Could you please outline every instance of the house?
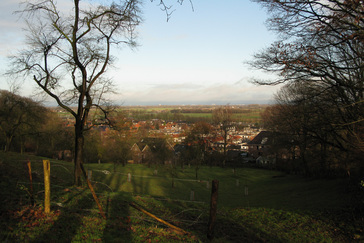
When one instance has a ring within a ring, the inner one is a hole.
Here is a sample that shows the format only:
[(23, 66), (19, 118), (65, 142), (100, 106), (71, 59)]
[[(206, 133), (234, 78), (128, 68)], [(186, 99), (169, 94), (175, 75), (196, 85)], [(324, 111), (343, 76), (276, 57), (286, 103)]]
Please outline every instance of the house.
[(132, 161), (131, 159), (130, 163), (142, 163), (142, 160), (143, 156), (142, 151), (139, 147), (137, 143), (133, 143), (135, 144), (131, 147), (131, 151)]
[(152, 151), (148, 145), (146, 144), (139, 143), (135, 143), (132, 147), (131, 150), (131, 154), (133, 163), (139, 164), (141, 163), (145, 163), (149, 162), (150, 159), (152, 159)]
[(146, 164), (155, 163), (159, 163), (168, 164), (172, 163), (171, 159), (173, 154), (174, 149), (173, 148), (168, 141), (160, 138), (145, 138), (139, 142), (134, 144), (131, 149), (131, 154), (133, 163), (148, 163)]
[(72, 161), (73, 157), (73, 152), (72, 154), (71, 150), (64, 150), (60, 151), (57, 151), (55, 157), (56, 159), (68, 161)]
[(254, 137), (251, 141), (247, 143), (248, 147), (248, 151), (250, 155), (256, 159), (261, 156), (267, 156), (271, 153), (269, 151), (273, 141), (273, 133), (268, 131), (262, 131)]

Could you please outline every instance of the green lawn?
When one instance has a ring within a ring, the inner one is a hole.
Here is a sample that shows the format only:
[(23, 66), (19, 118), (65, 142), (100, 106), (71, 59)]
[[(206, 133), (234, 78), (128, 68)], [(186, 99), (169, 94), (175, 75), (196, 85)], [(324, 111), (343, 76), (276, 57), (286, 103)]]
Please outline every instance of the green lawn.
[[(92, 171), (92, 181), (98, 196), (107, 215), (107, 219), (102, 218), (87, 187), (72, 187), (72, 163), (51, 160), (51, 196), (52, 213), (47, 215), (42, 212), (43, 198), (43, 176), (41, 158), (29, 157), (32, 162), (34, 194), (36, 203), (35, 207), (29, 207), (29, 181), (25, 162), (27, 158), (18, 154), (0, 152), (1, 197), (3, 201), (1, 208), (0, 240), (13, 242), (38, 241), (74, 242), (81, 241), (124, 242), (144, 242), (148, 240), (152, 242), (207, 242), (206, 233), (208, 218), (211, 183), (213, 179), (219, 180), (218, 216), (215, 231), (215, 242), (338, 242), (346, 242), (354, 240), (363, 240), (363, 217), (357, 214), (351, 206), (353, 195), (348, 193), (348, 181), (344, 179), (329, 180), (319, 179), (310, 179), (298, 176), (288, 175), (275, 171), (247, 168), (240, 168), (234, 172), (231, 168), (203, 167), (198, 170), (198, 180), (193, 166), (184, 169), (178, 168), (174, 180), (171, 176), (171, 170), (161, 166), (149, 168), (143, 165), (116, 166), (109, 164), (87, 164), (86, 168)], [(130, 202), (134, 202), (155, 215), (189, 232), (189, 235), (181, 235), (169, 230), (161, 224), (130, 206)], [(195, 193), (191, 202), (191, 191)], [(131, 181), (127, 181), (129, 172)]]
[[(149, 168), (143, 165), (128, 165), (125, 167), (118, 165), (115, 171), (113, 165), (109, 164), (95, 165), (97, 164), (91, 164), (86, 166), (93, 171), (93, 180), (103, 183), (98, 185), (98, 187), (115, 192), (120, 191), (143, 195), (149, 195), (159, 197), (165, 197), (175, 199), (186, 200), (190, 198), (191, 191), (194, 191), (196, 201), (209, 202), (211, 182), (214, 179), (219, 180), (219, 201), (222, 207), (262, 207), (278, 209), (302, 209), (302, 210), (319, 208), (323, 207), (332, 209), (346, 207), (351, 195), (346, 193), (347, 185), (347, 179), (327, 180), (312, 179), (298, 176), (288, 175), (276, 171), (247, 168), (240, 168), (235, 170), (235, 175), (231, 168), (205, 167), (200, 168), (198, 172), (198, 178), (196, 181), (195, 170), (193, 166), (190, 168), (186, 167), (183, 171), (179, 168), (174, 183), (174, 188), (172, 188), (172, 178), (170, 173), (162, 167), (157, 168), (159, 174), (153, 175), (155, 168)], [(131, 175), (131, 182), (127, 182), (129, 172)], [(106, 169), (111, 174), (105, 174)]]

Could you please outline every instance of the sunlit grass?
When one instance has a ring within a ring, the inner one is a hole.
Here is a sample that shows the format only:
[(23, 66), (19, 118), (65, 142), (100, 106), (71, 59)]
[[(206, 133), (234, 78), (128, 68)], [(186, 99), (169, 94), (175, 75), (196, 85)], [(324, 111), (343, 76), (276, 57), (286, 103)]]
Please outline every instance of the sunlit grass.
[[(215, 231), (216, 242), (257, 242), (261, 241), (280, 242), (347, 242), (353, 239), (361, 240), (363, 236), (361, 220), (355, 221), (349, 205), (351, 195), (345, 192), (347, 185), (345, 180), (310, 179), (299, 176), (287, 175), (281, 172), (249, 168), (237, 168), (201, 167), (198, 171), (198, 180), (194, 166), (176, 167), (173, 187), (171, 170), (162, 166), (150, 166), (130, 164), (125, 166), (109, 164), (86, 164), (86, 168), (92, 171), (92, 181), (107, 218), (102, 218), (91, 194), (87, 186), (77, 187), (72, 186), (72, 163), (51, 160), (51, 200), (52, 214), (46, 215), (42, 211), (43, 199), (43, 177), (41, 158), (29, 157), (32, 162), (34, 190), (36, 202), (35, 207), (29, 206), (29, 180), (25, 164), (26, 157), (10, 153), (0, 153), (1, 179), (1, 197), (3, 198), (0, 241), (16, 242), (32, 241), (95, 242), (145, 242), (149, 240), (153, 242), (207, 242), (206, 233), (207, 223), (209, 219), (209, 209), (211, 181), (216, 178), (219, 182), (218, 216)], [(189, 232), (189, 235), (179, 235), (129, 205), (132, 201), (153, 214)], [(128, 172), (132, 180), (128, 182)], [(191, 200), (191, 190), (195, 197)]]
[[(90, 169), (94, 168), (93, 176), (93, 180), (110, 186), (109, 190), (115, 192), (120, 191), (132, 193), (138, 195), (149, 195), (159, 197), (164, 197), (183, 200), (190, 200), (191, 191), (194, 191), (195, 200), (208, 203), (210, 199), (211, 181), (215, 179), (219, 180), (219, 201), (223, 207), (264, 207), (280, 209), (309, 209), (321, 207), (330, 208), (336, 208), (345, 207), (349, 200), (350, 195), (345, 193), (346, 183), (345, 179), (330, 180), (320, 179), (313, 179), (297, 176), (287, 175), (281, 172), (248, 168), (239, 168), (234, 170), (230, 168), (208, 167), (203, 166), (197, 171), (198, 177), (196, 181), (196, 172), (193, 166), (187, 166), (183, 169), (177, 168), (177, 175), (174, 179), (174, 188), (172, 184), (173, 179), (170, 173), (164, 167), (152, 168), (142, 165), (128, 165), (124, 167), (120, 165), (117, 166), (115, 172), (112, 164), (104, 164), (102, 165), (87, 165)], [(131, 181), (128, 183), (128, 172), (131, 176)], [(98, 187), (107, 190), (101, 183)], [(110, 174), (104, 174), (105, 170), (110, 171)], [(155, 170), (159, 171), (157, 175), (153, 174)]]

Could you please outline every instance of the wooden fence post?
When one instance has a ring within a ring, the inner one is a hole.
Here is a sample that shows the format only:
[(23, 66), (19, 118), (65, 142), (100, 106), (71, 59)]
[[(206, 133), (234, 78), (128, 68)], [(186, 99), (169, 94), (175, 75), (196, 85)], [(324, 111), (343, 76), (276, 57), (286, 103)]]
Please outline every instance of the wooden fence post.
[(31, 205), (34, 206), (34, 197), (33, 192), (32, 177), (31, 163), (29, 159), (27, 162), (27, 165), (28, 169), (30, 184), (30, 192), (29, 190), (30, 195)]
[(45, 195), (44, 205), (44, 209), (45, 213), (50, 213), (50, 161), (48, 160), (43, 160), (44, 176)]
[(83, 173), (84, 177), (86, 180), (88, 186), (97, 205), (99, 209), (100, 213), (105, 220), (106, 218), (106, 216), (99, 201), (95, 191), (94, 190), (94, 189), (89, 179), (88, 178), (86, 171), (84, 168), (82, 163), (81, 162), (80, 166)]
[(244, 188), (244, 195), (247, 196), (249, 195), (249, 190), (248, 185), (245, 185)]
[(217, 180), (213, 180), (212, 183), (211, 199), (210, 208), (210, 215), (208, 225), (207, 239), (212, 240), (214, 237), (214, 230), (216, 219), (217, 207), (218, 193), (218, 189), (219, 181)]

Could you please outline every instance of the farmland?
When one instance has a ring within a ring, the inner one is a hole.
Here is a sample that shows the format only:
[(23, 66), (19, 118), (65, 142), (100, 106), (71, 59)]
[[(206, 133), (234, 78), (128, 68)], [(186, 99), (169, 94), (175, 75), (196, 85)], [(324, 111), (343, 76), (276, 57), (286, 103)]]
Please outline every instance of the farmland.
[[(179, 121), (194, 122), (204, 120), (202, 121), (212, 122), (212, 114), (214, 109), (221, 106), (212, 106), (192, 105), (187, 106), (122, 106), (116, 107), (115, 111), (124, 114), (125, 118), (130, 118), (136, 120), (143, 120), (160, 119), (168, 121)], [(252, 123), (261, 124), (261, 114), (265, 109), (269, 105), (236, 105), (234, 106), (229, 106), (232, 110), (232, 119), (236, 122), (247, 123), (251, 124)], [(72, 117), (65, 111), (58, 107), (59, 108), (53, 108), (62, 118), (67, 119), (72, 119)], [(92, 112), (91, 116), (94, 117), (95, 116)]]
[[(363, 222), (360, 216), (355, 213), (361, 203), (348, 179), (315, 179), (289, 175), (276, 171), (248, 168), (240, 168), (234, 171), (230, 168), (210, 167), (200, 167), (197, 180), (194, 166), (183, 168), (174, 168), (172, 173), (171, 168), (162, 166), (153, 167), (131, 164), (125, 166), (109, 164), (87, 164), (86, 168), (92, 171), (92, 182), (108, 219), (101, 217), (87, 187), (72, 187), (72, 163), (51, 160), (51, 213), (47, 215), (43, 213), (43, 177), (41, 157), (25, 156), (14, 153), (0, 153), (1, 197), (3, 201), (1, 212), (1, 240), (13, 242), (41, 240), (54, 241), (63, 241), (144, 242), (148, 240), (152, 242), (207, 242), (206, 233), (211, 185), (212, 178), (219, 180), (218, 216), (215, 231), (215, 242), (239, 242), (243, 240), (247, 242), (345, 242), (363, 239)], [(187, 231), (189, 235), (180, 235), (132, 207), (130, 203), (135, 203), (149, 212)], [(24, 163), (28, 158), (32, 164), (35, 207), (29, 206), (29, 181)]]
[[(211, 122), (213, 110), (220, 106), (202, 106), (197, 105), (193, 106), (167, 106), (145, 107), (121, 107), (120, 109), (126, 112), (130, 116), (145, 120), (153, 118), (157, 119), (172, 120), (176, 121), (183, 120), (189, 122), (195, 122), (201, 120)], [(261, 119), (260, 115), (265, 109), (268, 105), (237, 105), (233, 106), (230, 106), (233, 116), (232, 115), (233, 120), (237, 122), (250, 123), (260, 123)]]

